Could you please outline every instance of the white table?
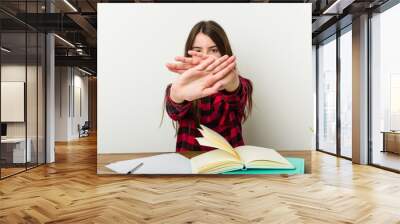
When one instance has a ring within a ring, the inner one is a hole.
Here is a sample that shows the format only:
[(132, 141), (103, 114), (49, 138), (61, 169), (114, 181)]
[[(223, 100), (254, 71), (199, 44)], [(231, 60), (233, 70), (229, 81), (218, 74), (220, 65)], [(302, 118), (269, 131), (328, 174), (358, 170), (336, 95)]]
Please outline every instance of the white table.
[[(6, 145), (7, 147), (10, 145), (14, 145), (13, 150), (13, 163), (20, 163), (31, 162), (31, 148), (32, 142), (30, 138), (26, 139), (28, 143), (26, 149), (27, 149), (25, 152), (25, 138), (7, 138), (5, 139), (1, 139), (1, 143), (2, 145)], [(24, 160), (27, 159), (26, 161)]]

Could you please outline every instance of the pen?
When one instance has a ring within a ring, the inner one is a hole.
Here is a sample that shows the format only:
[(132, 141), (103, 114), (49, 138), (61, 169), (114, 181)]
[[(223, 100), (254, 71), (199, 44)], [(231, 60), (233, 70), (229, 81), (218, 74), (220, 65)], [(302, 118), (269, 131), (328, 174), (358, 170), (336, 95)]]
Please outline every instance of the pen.
[(128, 174), (132, 174), (133, 173), (143, 165), (144, 163), (143, 162), (139, 164), (127, 173)]

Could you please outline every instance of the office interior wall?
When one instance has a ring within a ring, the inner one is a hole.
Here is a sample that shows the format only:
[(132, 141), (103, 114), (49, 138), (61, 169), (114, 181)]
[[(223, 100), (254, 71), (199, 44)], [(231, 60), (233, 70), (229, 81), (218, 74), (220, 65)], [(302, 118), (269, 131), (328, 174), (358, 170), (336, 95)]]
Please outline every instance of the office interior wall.
[(81, 127), (85, 122), (86, 121), (88, 121), (88, 104), (89, 106), (88, 99), (88, 76), (81, 76), (84, 74), (75, 68), (74, 77), (74, 106), (73, 110), (72, 129), (72, 136), (75, 138), (79, 137), (78, 127), (78, 123)]
[[(56, 67), (55, 86), (55, 141), (67, 141), (79, 138), (78, 128), (78, 124), (83, 125), (88, 119), (88, 77), (83, 75), (84, 74), (74, 67), (61, 67)], [(78, 106), (82, 108), (79, 110)], [(80, 97), (76, 96), (80, 95)]]
[(97, 78), (95, 77), (92, 77), (88, 78), (88, 103), (89, 101), (88, 110), (88, 119), (90, 123), (90, 131), (93, 132), (97, 132)]
[[(1, 69), (2, 81), (12, 81), (25, 82), (25, 65), (11, 64), (4, 64)], [(36, 94), (36, 78), (36, 66), (29, 66), (28, 64), (27, 69), (27, 101), (30, 104), (26, 106), (32, 108), (32, 111), (37, 109)], [(7, 122), (7, 137), (25, 137), (25, 122)], [(35, 113), (27, 113), (27, 118), (28, 122), (36, 122), (37, 114)], [(28, 133), (36, 132), (36, 126), (32, 125), (28, 125)], [(40, 107), (44, 105), (38, 105)]]
[[(314, 114), (316, 113), (317, 99), (317, 91), (316, 87), (317, 85), (316, 80), (317, 70), (317, 49), (315, 45), (313, 45), (312, 48), (312, 73), (313, 79), (312, 77), (313, 95), (313, 108)], [(317, 125), (316, 116), (314, 116), (313, 119), (312, 135), (312, 143), (311, 147), (314, 151), (316, 148), (316, 127)]]
[[(26, 88), (27, 118), (27, 122), (7, 122), (7, 138), (25, 138), (25, 131), (27, 131), (27, 136), (30, 140), (33, 163), (44, 163), (44, 112), (44, 88), (42, 66), (30, 65), (26, 66), (21, 64), (3, 64), (1, 70), (2, 78), (2, 82), (22, 82), (26, 83)], [(25, 82), (25, 72), (27, 75), (27, 81)], [(40, 156), (35, 156), (37, 152)], [(6, 108), (2, 108), (2, 110), (6, 110)]]
[(68, 141), (68, 133), (69, 123), (67, 122), (70, 115), (69, 108), (69, 91), (70, 76), (68, 71), (69, 67), (55, 67), (55, 125), (55, 141)]
[(25, 87), (25, 82), (7, 82), (1, 81), (1, 98), (0, 100), (1, 104), (1, 108), (7, 108), (7, 110), (1, 110), (1, 122), (24, 122), (25, 118), (24, 119)]
[[(164, 113), (164, 123), (159, 128), (162, 112), (165, 87), (177, 76), (167, 71), (164, 66), (166, 62), (172, 62), (175, 56), (182, 55), (186, 38), (193, 25), (201, 20), (212, 19), (220, 23), (227, 33), (238, 61), (238, 67), (241, 74), (252, 81), (254, 85), (253, 99), (254, 103), (253, 113), (243, 127), (245, 143), (284, 150), (297, 150), (312, 149), (314, 108), (313, 107), (313, 86), (311, 38), (311, 4), (136, 4), (98, 4), (98, 153), (127, 153), (149, 151), (175, 151), (176, 140), (170, 118)], [(236, 19), (240, 13), (241, 20)], [(263, 21), (262, 26), (256, 25)]]
[[(2, 143), (0, 146), (0, 152), (1, 158), (0, 160), (1, 178), (3, 178), (14, 173), (20, 172), (26, 169), (26, 163), (25, 158), (32, 159), (28, 158), (25, 141), (26, 131), (26, 120), (24, 116), (24, 121), (20, 122), (4, 122), (7, 126), (7, 138), (16, 138), (21, 140), (22, 148), (23, 149), (14, 154), (15, 150), (12, 145)], [(7, 60), (11, 60), (2, 53), (1, 62), (1, 76), (0, 78), (2, 82), (21, 82), (26, 83), (26, 70), (29, 70), (25, 63), (14, 62), (6, 62)], [(25, 105), (21, 108), (23, 112), (25, 116), (26, 109)], [(0, 110), (8, 110), (11, 108), (5, 107), (1, 107)], [(6, 39), (4, 35), (2, 35), (2, 44), (4, 39)], [(13, 169), (8, 169), (11, 167), (16, 167)], [(2, 96), (3, 98), (8, 96)]]

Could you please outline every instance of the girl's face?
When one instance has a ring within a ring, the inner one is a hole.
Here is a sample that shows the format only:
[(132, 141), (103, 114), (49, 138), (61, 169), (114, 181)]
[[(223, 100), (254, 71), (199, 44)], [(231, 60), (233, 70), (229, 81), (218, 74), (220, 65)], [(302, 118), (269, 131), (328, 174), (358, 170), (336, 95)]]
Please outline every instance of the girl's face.
[(201, 32), (196, 35), (193, 45), (192, 50), (203, 53), (203, 54), (215, 56), (217, 58), (221, 57), (221, 55), (216, 45), (212, 39), (208, 36)]

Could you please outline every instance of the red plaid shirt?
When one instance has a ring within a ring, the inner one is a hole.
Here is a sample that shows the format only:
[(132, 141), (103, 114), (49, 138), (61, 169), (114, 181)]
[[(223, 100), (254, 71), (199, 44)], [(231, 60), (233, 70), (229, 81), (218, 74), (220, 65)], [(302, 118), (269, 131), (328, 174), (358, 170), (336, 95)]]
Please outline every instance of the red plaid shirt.
[[(200, 123), (212, 129), (220, 134), (234, 147), (244, 145), (242, 134), (242, 128), (241, 123), (243, 119), (245, 107), (247, 100), (247, 95), (252, 84), (249, 80), (239, 76), (240, 84), (238, 88), (233, 92), (229, 92), (224, 90), (199, 100), (198, 106), (200, 113)], [(214, 148), (199, 145), (195, 138), (203, 135), (198, 131), (192, 109), (192, 101), (185, 101), (179, 104), (172, 101), (169, 93), (171, 84), (167, 86), (166, 93), (166, 111), (173, 120), (178, 121), (179, 126), (177, 136), (176, 152), (193, 151), (208, 151)]]

